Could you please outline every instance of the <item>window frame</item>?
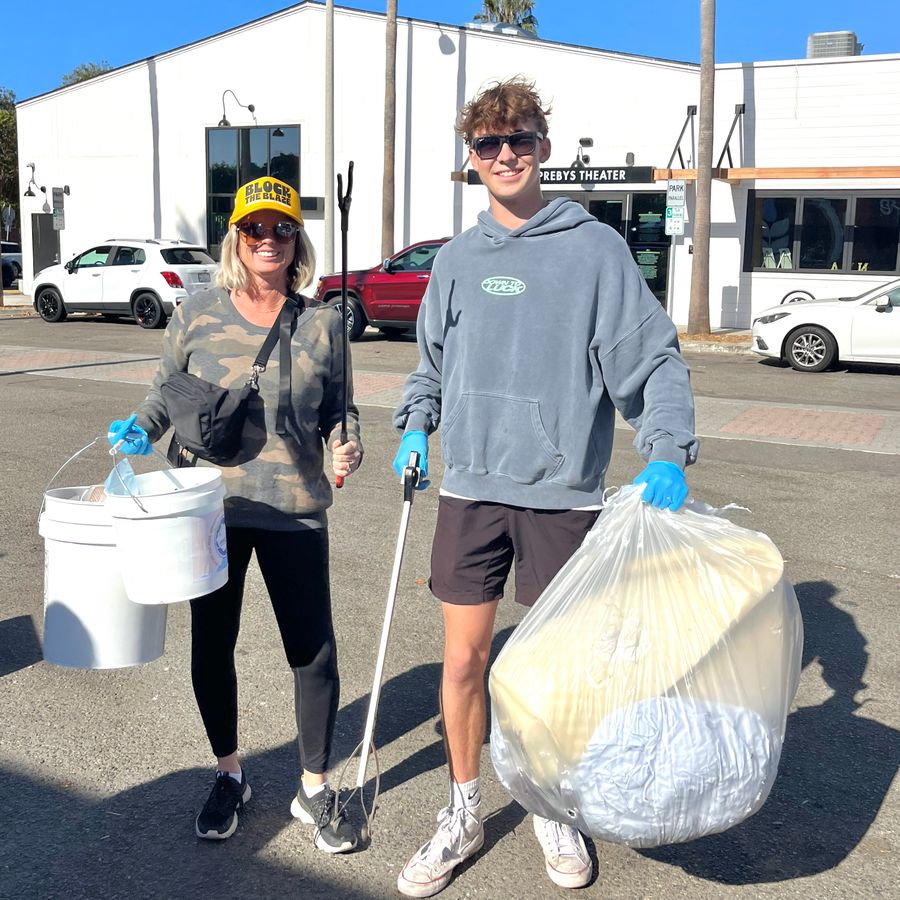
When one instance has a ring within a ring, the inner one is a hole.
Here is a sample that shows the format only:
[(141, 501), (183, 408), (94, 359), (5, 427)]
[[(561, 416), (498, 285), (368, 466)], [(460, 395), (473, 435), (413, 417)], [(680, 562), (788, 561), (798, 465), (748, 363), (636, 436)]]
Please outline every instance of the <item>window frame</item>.
[[(266, 172), (261, 175), (250, 177), (279, 177), (272, 175), (272, 145), (273, 133), (277, 130), (296, 130), (297, 136), (296, 148), (297, 164), (296, 184), (287, 180), (300, 196), (300, 189), (302, 158), (302, 128), (300, 123), (280, 123), (282, 124), (262, 125), (207, 127), (204, 134), (206, 210), (206, 252), (218, 263), (220, 256), (220, 242), (213, 240), (214, 205), (223, 205), (232, 209), (237, 188), (243, 183), (241, 173), (243, 168), (241, 155), (244, 144), (242, 133), (247, 132), (247, 147), (251, 146), (251, 132), (257, 130), (266, 132)], [(210, 176), (210, 133), (232, 131), (236, 148), (236, 184), (234, 190), (229, 192), (213, 191)], [(215, 210), (216, 215), (222, 215), (221, 210)]]
[[(853, 191), (819, 190), (763, 190), (751, 189), (747, 193), (743, 262), (743, 272), (753, 274), (795, 273), (825, 277), (856, 275), (881, 277), (900, 274), (900, 234), (898, 238), (894, 269), (853, 269), (852, 264), (856, 225), (857, 204), (860, 199), (893, 200), (900, 205), (900, 191), (871, 189)], [(839, 269), (799, 267), (801, 245), (803, 238), (803, 220), (806, 201), (815, 199), (846, 200), (841, 265)], [(793, 199), (795, 204), (794, 233), (791, 240), (791, 259), (798, 264), (789, 269), (764, 267), (761, 260), (759, 265), (753, 265), (753, 246), (758, 224), (755, 218), (757, 199)]]

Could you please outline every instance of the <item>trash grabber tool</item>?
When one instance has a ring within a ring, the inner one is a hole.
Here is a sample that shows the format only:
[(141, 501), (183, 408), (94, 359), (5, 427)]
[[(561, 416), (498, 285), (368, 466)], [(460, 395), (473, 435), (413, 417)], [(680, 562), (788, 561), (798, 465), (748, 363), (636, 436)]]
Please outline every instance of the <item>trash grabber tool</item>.
[[(361, 753), (356, 785), (361, 794), (365, 783), (368, 758), (374, 746), (372, 741), (387, 649), (401, 568), (410, 513), (416, 487), (420, 479), (419, 456), (418, 452), (412, 452), (403, 473), (403, 488), (404, 500), (399, 532), (388, 594), (384, 619), (363, 739), (360, 745)], [(375, 809), (375, 801), (373, 798), (372, 811), (373, 816)]]
[[(347, 442), (347, 368), (348, 346), (347, 321), (347, 239), (349, 212), (351, 200), (353, 181), (353, 161), (349, 161), (346, 194), (344, 194), (341, 173), (337, 174), (337, 191), (341, 222), (342, 267), (341, 288), (342, 348), (342, 413), (340, 439), (342, 444)], [(343, 475), (337, 475), (335, 481), (336, 488), (341, 489), (344, 479)]]

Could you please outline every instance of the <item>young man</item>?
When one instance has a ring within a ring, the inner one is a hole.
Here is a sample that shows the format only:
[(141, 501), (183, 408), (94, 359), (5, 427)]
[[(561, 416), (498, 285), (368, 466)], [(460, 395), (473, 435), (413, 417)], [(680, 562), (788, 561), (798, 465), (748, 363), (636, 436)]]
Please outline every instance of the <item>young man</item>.
[[(471, 164), (488, 190), (490, 209), (480, 214), (477, 225), (453, 239), (438, 254), (417, 325), (421, 364), (409, 377), (393, 423), (404, 432), (394, 465), (399, 474), (415, 449), (427, 474), (427, 436), (439, 427), (445, 468), (432, 551), (431, 592), (442, 601), (445, 636), (441, 705), (451, 784), (449, 805), (439, 813), (439, 830), (408, 862), (398, 877), (398, 890), (409, 897), (429, 897), (447, 886), (455, 866), (482, 848), (484, 837), (480, 804), (479, 763), (486, 725), (484, 682), (496, 611), (511, 565), (516, 562), (516, 601), (530, 606), (579, 545), (599, 513), (612, 444), (616, 408), (637, 431), (635, 447), (649, 464), (634, 481), (645, 485), (642, 497), (657, 506), (678, 509), (688, 493), (682, 469), (697, 458), (692, 393), (672, 322), (650, 292), (621, 237), (568, 198), (544, 200), (538, 168), (550, 155), (546, 115), (533, 84), (516, 79), (491, 86), (461, 110), (456, 130), (468, 143)], [(591, 863), (582, 836), (570, 826), (534, 816), (534, 827), (553, 883), (577, 888), (591, 881)]]

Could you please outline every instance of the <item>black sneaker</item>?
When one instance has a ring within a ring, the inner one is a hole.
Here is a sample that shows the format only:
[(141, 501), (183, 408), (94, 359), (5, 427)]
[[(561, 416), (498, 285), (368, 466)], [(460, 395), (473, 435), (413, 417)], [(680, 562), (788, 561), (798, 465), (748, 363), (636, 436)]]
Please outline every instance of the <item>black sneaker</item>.
[(330, 853), (341, 853), (353, 850), (357, 844), (357, 836), (351, 824), (336, 810), (337, 794), (328, 786), (311, 798), (307, 797), (302, 784), (291, 804), (291, 814), (306, 824), (316, 825), (315, 844), (318, 849)]
[(196, 820), (196, 835), (202, 839), (225, 840), (234, 833), (238, 824), (238, 811), (243, 811), (243, 806), (251, 798), (251, 790), (245, 774), (242, 770), (240, 783), (227, 773), (217, 771), (215, 783), (203, 809)]

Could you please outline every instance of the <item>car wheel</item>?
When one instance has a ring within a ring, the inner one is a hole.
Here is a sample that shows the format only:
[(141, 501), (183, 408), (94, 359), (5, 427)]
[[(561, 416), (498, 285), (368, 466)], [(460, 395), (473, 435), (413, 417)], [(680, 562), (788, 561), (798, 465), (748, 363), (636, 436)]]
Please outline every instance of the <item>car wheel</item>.
[(805, 372), (819, 372), (828, 368), (835, 360), (837, 353), (837, 346), (834, 337), (826, 330), (817, 326), (808, 325), (797, 329), (789, 334), (785, 344), (785, 356), (787, 360), (794, 369)]
[(348, 296), (347, 300), (346, 323), (348, 338), (351, 341), (356, 341), (363, 333), (366, 327), (367, 323), (366, 315), (357, 299)]
[(65, 320), (67, 316), (67, 310), (66, 310), (60, 294), (55, 288), (49, 288), (42, 289), (38, 295), (36, 304), (37, 310), (42, 319), (49, 323), (56, 323)]
[(134, 316), (140, 326), (146, 329), (153, 329), (163, 327), (166, 321), (166, 314), (159, 299), (152, 293), (142, 293), (136, 297), (133, 303)]

